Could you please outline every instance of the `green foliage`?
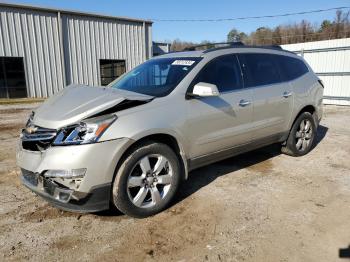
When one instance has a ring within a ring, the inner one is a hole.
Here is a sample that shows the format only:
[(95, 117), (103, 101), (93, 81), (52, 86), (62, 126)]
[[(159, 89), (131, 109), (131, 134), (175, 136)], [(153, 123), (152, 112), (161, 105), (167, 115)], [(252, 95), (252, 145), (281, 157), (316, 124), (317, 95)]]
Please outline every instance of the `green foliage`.
[(332, 26), (332, 22), (329, 20), (323, 20), (322, 24), (321, 22), (320, 30), (321, 32), (326, 30)]

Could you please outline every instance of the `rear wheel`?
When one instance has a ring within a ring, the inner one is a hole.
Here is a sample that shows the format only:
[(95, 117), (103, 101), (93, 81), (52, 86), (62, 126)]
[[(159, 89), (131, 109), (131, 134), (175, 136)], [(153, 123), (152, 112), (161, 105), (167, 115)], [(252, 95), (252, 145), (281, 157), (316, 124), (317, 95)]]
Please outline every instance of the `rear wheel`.
[(164, 144), (153, 142), (149, 142), (140, 145), (125, 158), (117, 172), (115, 180), (113, 184), (113, 202), (118, 209), (127, 215), (140, 218), (153, 215), (165, 209), (172, 199), (176, 192), (180, 181), (180, 164), (178, 158), (171, 148)]
[(314, 117), (308, 112), (302, 112), (299, 116), (294, 123), (291, 130), (288, 138), (284, 146), (282, 146), (282, 152), (289, 155), (294, 156), (301, 156), (307, 154), (311, 150), (314, 139), (316, 132), (316, 125)]

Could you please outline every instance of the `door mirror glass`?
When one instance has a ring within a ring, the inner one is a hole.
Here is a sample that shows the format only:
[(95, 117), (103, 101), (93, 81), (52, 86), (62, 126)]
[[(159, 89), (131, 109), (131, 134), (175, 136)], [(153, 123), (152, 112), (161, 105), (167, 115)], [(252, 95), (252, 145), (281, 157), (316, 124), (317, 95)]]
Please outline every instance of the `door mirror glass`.
[(214, 84), (207, 83), (203, 82), (198, 82), (193, 88), (192, 96), (205, 97), (219, 96), (219, 92), (217, 86)]

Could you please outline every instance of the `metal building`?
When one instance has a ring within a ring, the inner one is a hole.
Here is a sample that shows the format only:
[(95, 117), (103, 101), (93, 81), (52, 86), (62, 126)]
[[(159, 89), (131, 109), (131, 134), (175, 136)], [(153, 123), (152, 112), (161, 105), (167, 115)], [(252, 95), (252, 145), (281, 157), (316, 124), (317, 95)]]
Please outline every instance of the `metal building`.
[(342, 39), (339, 39), (320, 41), (283, 45), (282, 48), (295, 52), (304, 57), (305, 59), (311, 66), (315, 72), (325, 84), (324, 97), (324, 103), (327, 104), (346, 105), (350, 105), (350, 38), (346, 38)]
[(168, 53), (170, 52), (171, 45), (170, 43), (162, 42), (153, 42), (153, 56), (156, 56)]
[(143, 20), (64, 10), (8, 3), (0, 3), (0, 98), (29, 97), (47, 97), (55, 93), (69, 84), (76, 83), (90, 85), (105, 85), (121, 74), (141, 63), (152, 56), (152, 22), (148, 20)]

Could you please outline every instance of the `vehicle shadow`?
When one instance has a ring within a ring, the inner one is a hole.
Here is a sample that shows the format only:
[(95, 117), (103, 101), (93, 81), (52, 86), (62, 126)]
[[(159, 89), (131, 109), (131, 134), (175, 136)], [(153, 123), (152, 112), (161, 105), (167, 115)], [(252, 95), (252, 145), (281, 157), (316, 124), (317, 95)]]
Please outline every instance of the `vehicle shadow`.
[(313, 148), (312, 149), (316, 147), (325, 137), (327, 133), (329, 128), (325, 126), (321, 125), (319, 125), (317, 130), (317, 134), (316, 136), (313, 144)]
[(199, 168), (190, 172), (187, 180), (182, 182), (182, 183), (174, 200), (173, 204), (176, 204), (187, 198), (202, 188), (206, 186), (216, 180), (217, 178), (248, 167), (261, 163), (281, 154), (280, 147), (282, 147), (278, 144), (273, 144), (244, 154), (229, 158), (213, 164)]
[[(226, 159), (210, 165), (199, 168), (190, 172), (187, 180), (182, 182), (178, 191), (170, 207), (189, 197), (196, 192), (216, 180), (217, 178), (231, 173), (266, 161), (281, 154), (281, 144), (273, 144), (247, 153)], [(319, 125), (313, 147), (314, 148), (325, 138), (328, 128), (322, 125)], [(94, 214), (102, 217), (119, 216), (123, 214), (115, 208), (110, 208), (112, 209), (96, 213)]]
[[(186, 198), (187, 198), (199, 190), (203, 187), (208, 185), (219, 177), (239, 170), (245, 168), (261, 163), (281, 154), (281, 144), (273, 144), (244, 154), (229, 158), (219, 162), (191, 171), (187, 180), (182, 183), (179, 190), (177, 195), (174, 200), (173, 204), (180, 202)], [(325, 138), (328, 128), (322, 125), (319, 125), (312, 149), (312, 150)]]

